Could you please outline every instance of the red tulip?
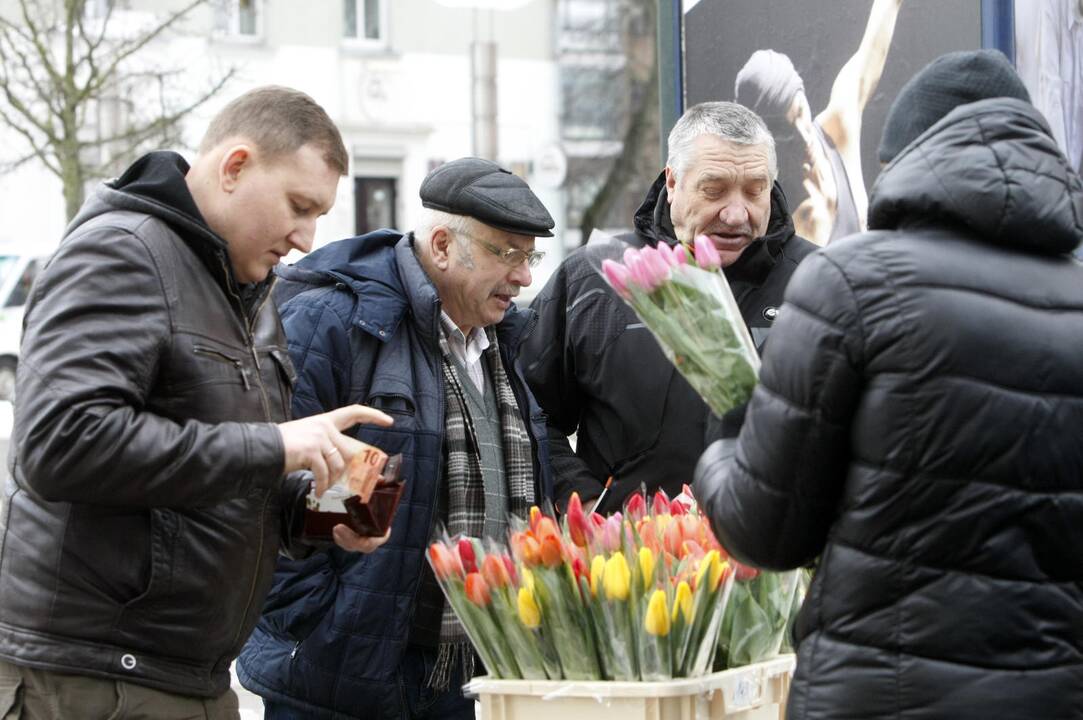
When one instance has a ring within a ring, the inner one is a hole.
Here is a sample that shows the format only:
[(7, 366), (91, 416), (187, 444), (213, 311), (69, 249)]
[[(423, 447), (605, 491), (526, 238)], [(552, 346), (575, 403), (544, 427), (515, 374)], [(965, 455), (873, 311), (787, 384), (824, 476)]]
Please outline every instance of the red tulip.
[(567, 519), (569, 533), (573, 542), (577, 546), (582, 547), (586, 546), (592, 534), (590, 526), (584, 513), (578, 493), (573, 493), (569, 502), (566, 515)]
[(465, 581), (465, 592), (469, 601), (483, 608), (491, 602), (491, 596), (489, 587), (485, 580), (480, 573), (474, 572), (467, 574)]
[(592, 512), (589, 518), (590, 522), (594, 529), (597, 529), (605, 525), (605, 516), (604, 516), (596, 512)]
[(653, 497), (652, 506), (652, 512), (656, 515), (668, 514), (670, 512), (669, 507), (669, 501), (664, 491), (658, 490)]
[(670, 513), (675, 516), (682, 516), (686, 513), (686, 509), (684, 505), (680, 500), (675, 498), (670, 503)]
[(456, 554), (440, 543), (433, 543), (430, 547), (429, 552), (434, 572), (440, 580), (446, 579), (454, 575), (461, 578), (463, 575), (463, 568)]
[(471, 541), (465, 538), (461, 538), (458, 542), (457, 548), (459, 556), (462, 562), (463, 569), (467, 573), (477, 572), (476, 557), (473, 545)]
[(629, 499), (626, 505), (625, 513), (633, 522), (637, 522), (645, 516), (647, 511), (646, 502), (642, 492), (635, 492)]

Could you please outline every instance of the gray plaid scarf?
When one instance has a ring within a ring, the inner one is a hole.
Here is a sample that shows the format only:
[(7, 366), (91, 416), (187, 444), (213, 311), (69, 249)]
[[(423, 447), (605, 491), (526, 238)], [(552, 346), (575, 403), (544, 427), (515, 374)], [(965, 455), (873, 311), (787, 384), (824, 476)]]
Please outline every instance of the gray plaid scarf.
[[(447, 405), (445, 420), (445, 468), (455, 468), (457, 472), (445, 472), (448, 503), (446, 520), (449, 536), (483, 537), (487, 525), (506, 527), (506, 518), (487, 518), (485, 504), (485, 486), (481, 471), (478, 443), (462, 385), (454, 364), (446, 336), (441, 327), (440, 344)], [(484, 353), (499, 412), (509, 512), (525, 518), (534, 500), (534, 474), (532, 442), (501, 360), (495, 328), (491, 326), (485, 329), (490, 344)], [(445, 603), (441, 622), (438, 658), (428, 685), (433, 688), (447, 689), (457, 655), (461, 659), (464, 679), (471, 678), (474, 668), (474, 654), (464, 629), (458, 621), (450, 604)]]

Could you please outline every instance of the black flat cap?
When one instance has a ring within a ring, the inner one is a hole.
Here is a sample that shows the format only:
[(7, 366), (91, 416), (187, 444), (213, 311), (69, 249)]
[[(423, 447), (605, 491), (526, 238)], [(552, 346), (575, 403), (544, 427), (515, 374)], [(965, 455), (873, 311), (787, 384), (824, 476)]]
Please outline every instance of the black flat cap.
[(492, 162), (484, 159), (469, 157), (449, 162), (430, 172), (421, 185), (419, 193), (423, 207), (453, 214), (469, 216), (491, 227), (515, 234), (536, 237), (552, 237), (551, 229), (556, 225), (550, 214), (523, 180)]

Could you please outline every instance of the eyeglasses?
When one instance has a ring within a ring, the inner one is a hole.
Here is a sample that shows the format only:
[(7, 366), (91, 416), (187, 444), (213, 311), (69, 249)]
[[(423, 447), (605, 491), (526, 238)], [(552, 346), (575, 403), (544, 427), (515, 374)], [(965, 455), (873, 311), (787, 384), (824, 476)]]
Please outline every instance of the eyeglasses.
[(502, 248), (487, 242), (468, 233), (462, 233), (478, 244), (498, 257), (500, 261), (507, 266), (514, 268), (526, 262), (529, 268), (535, 268), (545, 256), (546, 252), (536, 251), (526, 251), (516, 248)]

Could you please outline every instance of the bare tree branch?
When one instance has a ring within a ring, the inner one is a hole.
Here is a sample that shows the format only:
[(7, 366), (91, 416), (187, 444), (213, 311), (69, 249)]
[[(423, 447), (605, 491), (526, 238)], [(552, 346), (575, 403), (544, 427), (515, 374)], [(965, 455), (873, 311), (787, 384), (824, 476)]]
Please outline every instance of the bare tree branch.
[(147, 53), (151, 43), (175, 27), (197, 7), (210, 0), (186, 0), (181, 8), (140, 27), (117, 29), (113, 2), (107, 3), (102, 17), (87, 18), (85, 0), (8, 0), (14, 13), (0, 16), (0, 126), (8, 126), (27, 146), (16, 148), (16, 159), (0, 163), (0, 173), (36, 160), (62, 181), (67, 213), (73, 215), (82, 202), (86, 181), (109, 173), (119, 161), (145, 151), (151, 142), (174, 142), (180, 138), (182, 119), (222, 90), (235, 74), (232, 69), (213, 79), (202, 92), (178, 94), (175, 87), (184, 67), (159, 67)]
[(103, 85), (117, 70), (120, 65), (144, 48), (148, 44), (178, 22), (195, 8), (207, 1), (205, 0), (191, 0), (187, 5), (170, 15), (162, 22), (128, 42), (119, 44), (108, 64), (99, 74), (97, 79), (89, 79), (80, 92), (80, 97), (84, 98), (101, 89)]
[(21, 135), (27, 140), (31, 147), (32, 151), (29, 157), (36, 157), (44, 164), (49, 171), (60, 177), (61, 173), (59, 168), (50, 157), (50, 149), (51, 145), (47, 144), (43, 146), (38, 141), (31, 133), (22, 126), (12, 120), (4, 110), (0, 106), (0, 120), (17, 133)]

